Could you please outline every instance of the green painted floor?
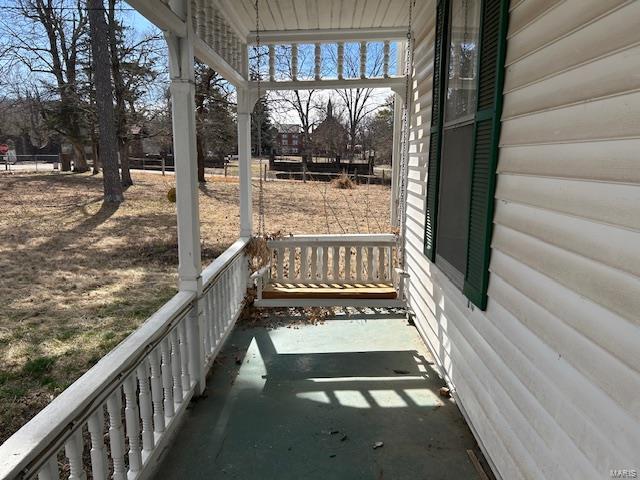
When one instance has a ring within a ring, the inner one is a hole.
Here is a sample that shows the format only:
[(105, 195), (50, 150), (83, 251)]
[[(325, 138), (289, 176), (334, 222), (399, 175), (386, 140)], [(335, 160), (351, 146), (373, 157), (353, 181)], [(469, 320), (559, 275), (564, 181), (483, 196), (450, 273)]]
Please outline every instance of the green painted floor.
[[(220, 356), (208, 381), (206, 397), (193, 403), (171, 449), (166, 452), (157, 474), (157, 479), (209, 479), (276, 480), (347, 479), (396, 480), (449, 479), (462, 480), (479, 478), (468, 457), (466, 449), (478, 450), (474, 439), (453, 400), (440, 397), (437, 390), (444, 384), (432, 367), (432, 360), (417, 331), (400, 316), (364, 315), (356, 317), (337, 317), (322, 324), (270, 329), (236, 327)], [(384, 444), (374, 450), (376, 442)]]

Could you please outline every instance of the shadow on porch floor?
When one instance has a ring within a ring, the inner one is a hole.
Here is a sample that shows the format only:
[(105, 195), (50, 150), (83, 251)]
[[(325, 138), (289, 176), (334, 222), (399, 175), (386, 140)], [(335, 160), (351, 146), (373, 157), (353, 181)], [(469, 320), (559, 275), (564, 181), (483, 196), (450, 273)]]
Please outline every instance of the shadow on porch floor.
[[(159, 468), (156, 478), (189, 480), (219, 478), (251, 480), (284, 479), (394, 479), (474, 479), (478, 476), (467, 455), (466, 449), (477, 449), (474, 439), (453, 400), (440, 397), (437, 392), (443, 383), (431, 366), (431, 357), (415, 329), (399, 316), (378, 314), (358, 317), (335, 317), (320, 325), (282, 326), (274, 329), (237, 327), (222, 352), (209, 379), (206, 397), (191, 406), (181, 429)], [(373, 449), (375, 442), (384, 442), (380, 448)]]

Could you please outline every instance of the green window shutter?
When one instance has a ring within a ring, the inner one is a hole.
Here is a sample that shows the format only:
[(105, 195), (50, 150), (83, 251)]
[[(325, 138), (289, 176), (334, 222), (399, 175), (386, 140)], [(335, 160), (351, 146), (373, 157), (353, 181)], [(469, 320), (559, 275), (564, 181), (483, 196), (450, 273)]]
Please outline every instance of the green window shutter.
[(442, 80), (445, 76), (444, 67), (445, 69), (446, 52), (444, 48), (447, 40), (445, 35), (448, 23), (448, 2), (444, 0), (439, 0), (436, 15), (436, 29), (434, 51), (432, 100), (432, 111), (427, 176), (426, 211), (424, 241), (424, 253), (431, 261), (435, 261), (435, 248), (439, 178), (440, 153), (442, 134), (442, 127), (443, 95)]
[(489, 273), (490, 247), (493, 219), (496, 167), (497, 163), (504, 74), (504, 65), (508, 16), (508, 0), (484, 0), (482, 7), (482, 19), (480, 37), (480, 51), (478, 71), (478, 104), (474, 129), (474, 147), (471, 183), (467, 256), (467, 265), (463, 292), (471, 302), (483, 310), (486, 308)]

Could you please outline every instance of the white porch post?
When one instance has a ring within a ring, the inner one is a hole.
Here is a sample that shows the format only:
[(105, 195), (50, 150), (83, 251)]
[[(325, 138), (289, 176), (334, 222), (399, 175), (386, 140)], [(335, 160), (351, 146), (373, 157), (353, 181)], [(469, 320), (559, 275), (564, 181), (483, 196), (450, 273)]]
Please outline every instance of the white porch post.
[[(402, 130), (403, 99), (404, 91), (401, 96), (397, 90), (394, 97), (394, 113), (392, 147), (392, 169), (391, 192), (391, 225), (395, 227), (399, 226), (398, 209), (400, 181), (400, 163), (402, 155), (401, 149), (402, 138), (401, 140)], [(404, 72), (405, 66), (405, 62), (403, 54), (406, 42), (398, 43), (397, 54), (397, 73)]]
[(251, 172), (251, 114), (255, 101), (255, 97), (249, 90), (243, 89), (237, 89), (237, 112), (238, 146), (239, 178), (240, 184), (240, 237), (250, 237), (253, 233), (252, 226), (252, 195)]
[(399, 225), (398, 218), (398, 208), (400, 181), (401, 140), (402, 120), (402, 99), (399, 94), (395, 94), (394, 99), (394, 118), (393, 125), (392, 148), (392, 165), (391, 188), (391, 225), (395, 227)]
[[(195, 90), (193, 32), (191, 22), (187, 22), (187, 35), (183, 37), (167, 34), (166, 38), (169, 49), (170, 66), (174, 157), (175, 167), (179, 268), (179, 290), (195, 292), (197, 297), (196, 305), (188, 320), (187, 331), (189, 354), (188, 369), (192, 379), (197, 383), (196, 392), (201, 395), (205, 386), (204, 355), (202, 336), (204, 321), (204, 311), (202, 297), (200, 234), (197, 165), (195, 103)], [(173, 11), (181, 11), (187, 19), (189, 6), (185, 0), (171, 0)]]

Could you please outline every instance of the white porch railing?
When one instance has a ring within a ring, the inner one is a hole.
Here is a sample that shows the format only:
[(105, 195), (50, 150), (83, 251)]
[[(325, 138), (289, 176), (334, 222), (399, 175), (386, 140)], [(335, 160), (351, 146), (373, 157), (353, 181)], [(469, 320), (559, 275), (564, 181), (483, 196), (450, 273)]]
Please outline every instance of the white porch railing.
[(359, 282), (364, 283), (389, 283), (393, 281), (393, 274), (397, 237), (392, 234), (354, 234), (350, 235), (298, 235), (269, 241), (268, 245), (273, 251), (271, 270), (271, 278), (277, 282), (294, 283), (326, 283), (339, 284)]
[[(204, 293), (200, 300), (203, 311), (203, 322), (199, 320), (196, 294), (181, 291), (149, 318), (146, 322), (67, 389), (0, 447), (0, 479), (31, 478), (46, 480), (63, 478), (84, 479), (89, 475), (94, 479), (132, 480), (145, 477), (152, 471), (164, 446), (170, 439), (196, 389), (200, 372), (211, 364), (233, 326), (241, 310), (246, 291), (248, 268), (244, 249), (248, 239), (240, 239), (203, 272)], [(88, 451), (90, 459), (82, 457)]]
[(242, 310), (249, 277), (247, 259), (244, 253), (244, 248), (249, 240), (240, 239), (212, 263), (203, 271), (204, 327), (203, 337), (205, 357), (205, 366), (210, 366), (217, 355)]

